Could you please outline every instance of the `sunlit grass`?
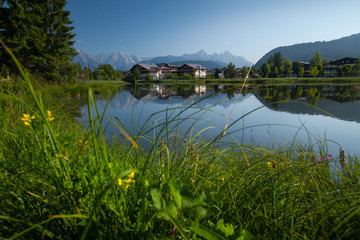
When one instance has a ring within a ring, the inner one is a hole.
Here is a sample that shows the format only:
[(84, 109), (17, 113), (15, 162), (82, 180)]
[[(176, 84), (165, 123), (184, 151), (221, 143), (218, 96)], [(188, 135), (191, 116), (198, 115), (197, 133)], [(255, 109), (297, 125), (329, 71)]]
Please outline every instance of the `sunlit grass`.
[[(193, 127), (202, 122), (201, 113), (212, 109), (197, 108), (196, 103), (176, 109), (168, 109), (166, 121), (159, 123), (148, 121), (134, 135), (123, 126), (120, 119), (111, 120), (121, 134), (119, 138), (106, 139), (102, 123), (106, 115), (97, 109), (91, 87), (87, 93), (89, 116), (88, 129), (82, 129), (67, 112), (69, 106), (63, 101), (60, 92), (55, 98), (49, 88), (37, 84), (24, 69), (22, 82), (0, 85), (0, 167), (0, 237), (5, 238), (38, 239), (45, 238), (70, 239), (252, 239), (357, 239), (360, 233), (359, 178), (360, 165), (357, 158), (343, 155), (330, 156), (326, 150), (326, 141), (311, 143), (299, 142), (295, 139), (288, 144), (271, 149), (260, 146), (248, 146), (237, 144), (217, 146), (224, 126), (219, 126), (219, 136), (209, 143), (190, 128), (184, 132), (180, 123), (188, 119), (187, 111), (197, 109)], [(233, 130), (230, 124), (226, 134), (230, 137)]]

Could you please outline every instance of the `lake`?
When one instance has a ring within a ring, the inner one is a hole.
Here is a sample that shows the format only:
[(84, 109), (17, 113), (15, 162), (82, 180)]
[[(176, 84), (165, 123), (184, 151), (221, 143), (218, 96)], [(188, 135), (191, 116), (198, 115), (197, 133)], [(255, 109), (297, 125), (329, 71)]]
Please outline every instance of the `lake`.
[[(194, 136), (201, 131), (198, 137), (210, 142), (220, 136), (230, 116), (229, 127), (226, 132), (226, 136), (221, 140), (221, 144), (226, 145), (233, 144), (260, 145), (272, 148), (284, 146), (301, 145), (312, 146), (317, 149), (326, 147), (325, 151), (338, 156), (340, 146), (350, 155), (356, 154), (360, 155), (359, 143), (360, 139), (360, 88), (355, 86), (327, 85), (254, 86), (247, 87), (240, 93), (241, 86), (229, 85), (187, 85), (183, 84), (171, 85), (144, 84), (143, 85), (120, 87), (119, 91), (109, 96), (99, 95), (95, 96), (97, 108), (101, 114), (106, 109), (103, 125), (106, 129), (105, 134), (109, 137), (120, 133), (109, 119), (115, 119), (116, 123), (122, 124), (132, 135), (137, 134), (149, 138), (156, 136), (160, 132), (164, 122), (170, 123), (166, 127), (173, 128), (172, 132), (182, 135)], [(88, 109), (85, 103), (79, 108), (82, 115), (80, 121), (86, 123), (88, 116)]]

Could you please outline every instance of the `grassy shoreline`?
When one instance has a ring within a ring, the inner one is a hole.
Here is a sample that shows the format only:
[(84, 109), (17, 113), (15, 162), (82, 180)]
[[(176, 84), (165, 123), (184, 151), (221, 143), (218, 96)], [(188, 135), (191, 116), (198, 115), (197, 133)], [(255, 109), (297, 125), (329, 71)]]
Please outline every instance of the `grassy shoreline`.
[[(130, 136), (119, 120), (111, 119), (123, 138), (105, 139), (101, 125), (103, 117), (97, 110), (94, 99), (94, 90), (87, 90), (88, 86), (83, 86), (87, 91), (89, 111), (93, 111), (95, 117), (89, 120), (89, 129), (82, 129), (68, 113), (69, 107), (62, 99), (74, 90), (60, 90), (54, 86), (41, 86), (25, 75), (25, 80), (18, 85), (0, 85), (0, 106), (2, 113), (0, 120), (0, 164), (1, 168), (0, 179), (0, 237), (29, 239), (38, 238), (85, 239), (170, 239), (174, 238), (195, 239), (302, 239), (353, 239), (359, 237), (360, 205), (358, 199), (360, 192), (360, 166), (357, 157), (345, 156), (341, 151), (336, 157), (326, 153), (326, 143), (320, 140), (314, 144), (294, 143), (274, 149), (257, 146), (229, 145), (218, 148), (221, 137), (213, 142), (194, 138), (190, 129), (186, 134), (180, 135), (169, 125), (187, 119), (182, 115), (173, 116), (150, 137), (144, 132), (155, 132), (152, 128), (144, 128), (137, 136)], [(150, 147), (146, 149), (137, 143), (146, 136)]]

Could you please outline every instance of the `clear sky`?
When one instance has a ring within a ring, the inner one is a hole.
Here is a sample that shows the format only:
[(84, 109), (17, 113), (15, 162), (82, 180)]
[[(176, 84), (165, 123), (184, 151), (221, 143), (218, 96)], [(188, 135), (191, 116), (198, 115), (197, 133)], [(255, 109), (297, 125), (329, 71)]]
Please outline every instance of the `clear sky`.
[(179, 56), (185, 53), (194, 53), (202, 49), (211, 54), (215, 52), (220, 53), (228, 50), (235, 55), (242, 56), (251, 61), (256, 61), (273, 48), (305, 42), (328, 41), (355, 34), (360, 32), (360, 0), (216, 0), (74, 0), (69, 0), (65, 10), (71, 11), (70, 17), (75, 28), (76, 38), (76, 47), (90, 54), (118, 51), (143, 57), (151, 57), (169, 55)]

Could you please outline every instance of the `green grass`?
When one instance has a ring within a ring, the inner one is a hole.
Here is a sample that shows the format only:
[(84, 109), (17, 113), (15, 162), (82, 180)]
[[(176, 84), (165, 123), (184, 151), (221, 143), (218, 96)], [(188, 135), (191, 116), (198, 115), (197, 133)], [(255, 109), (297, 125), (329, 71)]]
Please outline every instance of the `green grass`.
[[(92, 87), (87, 93), (90, 116), (88, 129), (82, 129), (67, 112), (69, 107), (60, 92), (55, 96), (48, 86), (40, 86), (27, 72), (23, 71), (23, 80), (17, 83), (1, 84), (0, 89), (0, 171), (0, 237), (14, 239), (174, 239), (357, 239), (360, 234), (360, 204), (359, 163), (357, 157), (339, 155), (327, 160), (326, 142), (306, 143), (295, 142), (271, 150), (260, 146), (249, 146), (222, 143), (222, 148), (218, 147), (220, 136), (212, 142), (207, 142), (190, 130), (180, 135), (180, 123), (189, 117), (185, 115), (189, 108), (196, 108), (196, 104), (181, 108), (179, 115), (169, 109), (167, 121), (159, 126), (148, 121), (137, 135), (131, 136), (118, 119), (111, 120), (121, 134), (121, 138), (106, 139), (101, 124), (105, 115), (97, 111)], [(29, 114), (30, 119), (26, 120), (23, 114)], [(197, 109), (200, 113), (211, 109)], [(47, 110), (52, 112), (53, 121)], [(227, 134), (232, 130), (230, 124)], [(205, 120), (198, 118), (197, 123)]]

